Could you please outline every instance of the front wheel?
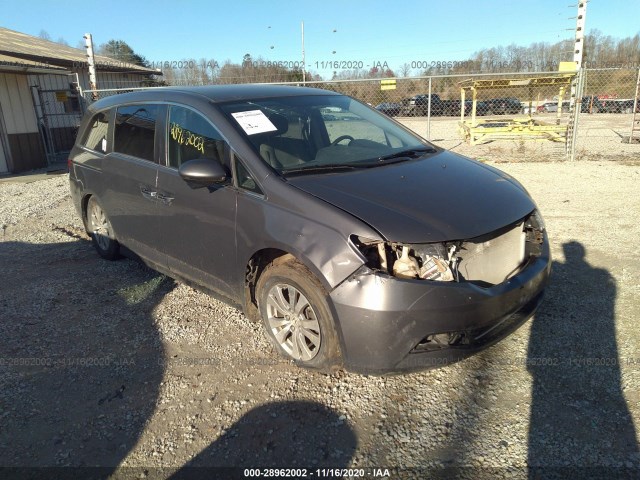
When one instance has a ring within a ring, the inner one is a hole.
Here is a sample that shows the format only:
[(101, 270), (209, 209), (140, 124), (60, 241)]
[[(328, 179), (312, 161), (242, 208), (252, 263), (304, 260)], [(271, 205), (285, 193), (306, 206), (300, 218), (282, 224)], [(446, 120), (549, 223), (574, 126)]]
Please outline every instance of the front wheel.
[(292, 360), (301, 366), (327, 372), (335, 371), (341, 367), (341, 354), (333, 316), (329, 307), (327, 293), (315, 276), (303, 265), (295, 261), (284, 263), (271, 263), (260, 277), (256, 289), (259, 310), (268, 336), (280, 354)]
[(109, 260), (114, 260), (119, 258), (119, 245), (114, 236), (112, 228), (107, 216), (95, 197), (91, 196), (87, 204), (86, 214), (87, 216), (87, 226), (95, 248), (102, 257)]

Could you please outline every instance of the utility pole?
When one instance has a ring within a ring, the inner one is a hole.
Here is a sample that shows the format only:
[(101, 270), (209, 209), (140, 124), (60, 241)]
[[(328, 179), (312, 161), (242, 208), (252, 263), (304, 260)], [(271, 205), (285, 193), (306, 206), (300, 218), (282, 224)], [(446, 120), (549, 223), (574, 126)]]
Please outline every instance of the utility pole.
[(587, 0), (580, 0), (578, 3), (578, 10), (576, 20), (575, 45), (574, 50), (574, 61), (576, 64), (576, 70), (579, 71), (582, 67), (584, 48), (584, 33), (586, 14)]
[[(633, 110), (632, 125), (629, 140), (629, 144), (633, 143), (634, 139), (634, 131), (640, 131), (640, 119), (636, 120), (637, 116), (637, 112), (640, 101), (640, 67), (638, 70), (638, 75), (637, 80), (634, 100), (632, 108)], [(638, 138), (638, 139), (640, 143), (640, 138)]]
[(304, 35), (304, 21), (301, 21), (301, 33), (302, 53), (302, 65), (303, 85), (306, 81), (305, 56)]
[(94, 51), (93, 47), (92, 36), (90, 33), (86, 33), (83, 37), (85, 39), (85, 43), (87, 60), (89, 75), (89, 84), (90, 90), (93, 90), (92, 97), (93, 100), (97, 100), (97, 93), (94, 91), (97, 90), (97, 80), (95, 64)]
[(575, 36), (575, 40), (573, 54), (573, 59), (575, 66), (576, 75), (571, 83), (570, 116), (567, 133), (566, 154), (573, 160), (575, 159), (576, 141), (576, 135), (578, 123), (578, 117), (581, 110), (581, 104), (584, 82), (584, 72), (582, 64), (584, 57), (584, 41), (587, 0), (578, 0), (577, 9)]
[(584, 55), (584, 40), (587, 0), (579, 0), (577, 5), (578, 11), (577, 10), (575, 37), (573, 61), (574, 61), (577, 74), (577, 76), (571, 86), (571, 92), (570, 107), (571, 111), (576, 108), (576, 102), (579, 108), (581, 103), (577, 97), (578, 94), (577, 89), (578, 77), (582, 75), (582, 66)]

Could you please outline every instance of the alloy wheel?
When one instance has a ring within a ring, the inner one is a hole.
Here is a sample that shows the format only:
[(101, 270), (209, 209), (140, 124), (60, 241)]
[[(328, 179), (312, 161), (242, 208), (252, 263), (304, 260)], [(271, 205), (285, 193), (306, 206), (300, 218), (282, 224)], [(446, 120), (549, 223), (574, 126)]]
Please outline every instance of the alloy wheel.
[(294, 287), (287, 284), (276, 284), (269, 291), (266, 304), (268, 325), (279, 345), (295, 360), (308, 361), (312, 359), (318, 354), (321, 343), (321, 332), (317, 314), (304, 294)]
[(109, 222), (101, 207), (93, 201), (89, 217), (90, 221), (91, 232), (94, 234), (96, 241), (101, 249), (108, 250), (111, 236), (111, 230)]

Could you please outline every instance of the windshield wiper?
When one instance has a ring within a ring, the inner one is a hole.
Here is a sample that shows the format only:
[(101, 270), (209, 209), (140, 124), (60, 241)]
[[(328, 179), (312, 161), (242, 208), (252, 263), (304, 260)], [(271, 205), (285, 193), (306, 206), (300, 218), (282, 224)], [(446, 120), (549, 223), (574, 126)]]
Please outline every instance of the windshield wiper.
[(327, 164), (325, 165), (319, 165), (313, 166), (303, 167), (292, 169), (282, 171), (282, 174), (286, 176), (292, 174), (301, 174), (322, 172), (333, 171), (346, 171), (353, 170), (359, 168), (358, 166), (350, 164)]
[(391, 159), (404, 157), (411, 158), (417, 158), (422, 156), (427, 153), (434, 153), (437, 151), (433, 148), (425, 147), (421, 148), (409, 149), (383, 156), (378, 157), (378, 161), (382, 161)]
[[(357, 169), (363, 169), (377, 167), (383, 165), (388, 165), (392, 163), (398, 163), (421, 157), (428, 153), (434, 153), (438, 150), (430, 147), (410, 149), (379, 157), (374, 161), (363, 162), (359, 163), (355, 162), (350, 164), (331, 164), (308, 166), (285, 170), (280, 173), (286, 176), (292, 174), (311, 174), (320, 172), (335, 171), (347, 171)], [(387, 160), (395, 160), (392, 162), (387, 162)]]

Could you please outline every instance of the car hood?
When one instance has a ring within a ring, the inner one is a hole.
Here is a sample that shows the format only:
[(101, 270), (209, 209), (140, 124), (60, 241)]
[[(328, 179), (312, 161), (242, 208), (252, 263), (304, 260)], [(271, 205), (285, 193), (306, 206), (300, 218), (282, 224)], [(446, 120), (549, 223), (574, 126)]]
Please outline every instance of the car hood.
[(445, 151), (421, 159), (344, 173), (298, 176), (287, 178), (290, 184), (346, 211), (370, 225), (389, 241), (405, 243), (422, 243), (470, 239), (490, 232), (519, 220), (535, 209), (535, 204), (523, 187), (508, 175), (493, 168), (450, 152)]

